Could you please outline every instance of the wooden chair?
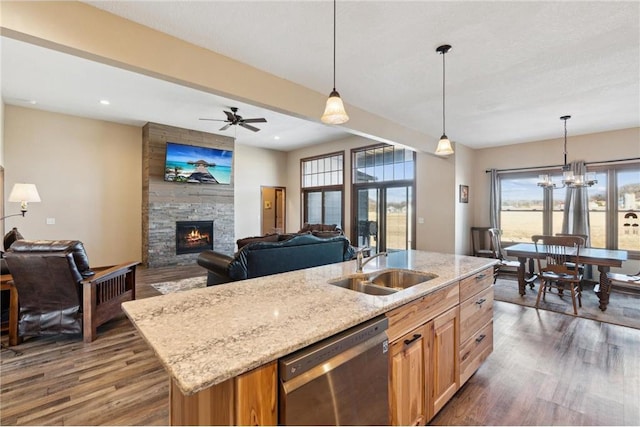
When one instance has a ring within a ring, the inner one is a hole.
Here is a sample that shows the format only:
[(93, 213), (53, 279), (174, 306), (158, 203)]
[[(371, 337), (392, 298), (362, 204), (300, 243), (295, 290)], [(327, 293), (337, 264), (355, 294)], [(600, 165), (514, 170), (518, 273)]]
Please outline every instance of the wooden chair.
[(572, 268), (568, 263), (573, 263), (580, 266), (580, 250), (585, 244), (584, 238), (577, 236), (559, 236), (535, 235), (531, 237), (536, 247), (538, 269), (541, 281), (536, 302), (536, 308), (539, 307), (540, 297), (545, 300), (547, 289), (555, 288), (559, 290), (565, 290), (567, 286), (571, 292), (574, 315), (577, 315), (577, 311), (576, 298), (578, 302), (578, 306), (582, 307), (581, 302), (581, 286), (582, 276), (577, 268)]
[[(520, 266), (520, 262), (515, 260), (510, 260), (506, 258), (502, 249), (501, 238), (502, 230), (495, 228), (489, 228), (488, 231), (490, 236), (491, 242), (493, 258), (497, 258), (500, 262), (494, 267), (494, 284), (498, 277), (502, 275), (513, 276), (517, 277)], [(537, 276), (532, 273), (527, 278), (526, 276), (525, 281), (533, 290), (535, 281)]]
[(95, 340), (97, 327), (121, 313), (121, 302), (135, 299), (135, 269), (138, 262), (130, 262), (95, 272), (90, 269), (83, 245), (78, 241), (38, 241), (18, 240), (5, 255), (14, 284), (19, 293), (18, 337), (63, 334), (82, 334), (85, 343)]
[(472, 251), (472, 255), (476, 257), (481, 257), (494, 258), (495, 256), (493, 246), (492, 248), (491, 238), (489, 233), (490, 227), (471, 227)]

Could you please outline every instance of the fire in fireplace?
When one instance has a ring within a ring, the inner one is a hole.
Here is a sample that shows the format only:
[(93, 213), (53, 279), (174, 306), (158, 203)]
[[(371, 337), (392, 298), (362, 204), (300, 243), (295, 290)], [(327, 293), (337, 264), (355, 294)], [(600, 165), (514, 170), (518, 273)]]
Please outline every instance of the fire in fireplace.
[(176, 221), (176, 254), (198, 253), (206, 249), (213, 249), (213, 221)]

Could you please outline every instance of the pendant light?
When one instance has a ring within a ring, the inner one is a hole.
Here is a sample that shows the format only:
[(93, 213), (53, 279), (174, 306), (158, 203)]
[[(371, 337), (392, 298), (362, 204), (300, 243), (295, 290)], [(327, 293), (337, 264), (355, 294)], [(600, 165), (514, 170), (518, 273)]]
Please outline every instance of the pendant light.
[(443, 133), (439, 141), (436, 149), (435, 154), (441, 156), (445, 156), (455, 153), (452, 147), (450, 141), (446, 135), (445, 128), (445, 54), (451, 50), (452, 46), (450, 45), (441, 45), (435, 51), (442, 54), (443, 62), (443, 100), (442, 98), (443, 104), (442, 112), (443, 124)]
[(325, 110), (321, 118), (321, 121), (328, 124), (342, 124), (347, 122), (349, 118), (346, 112), (341, 98), (335, 87), (336, 63), (336, 0), (334, 0), (333, 9), (333, 63), (333, 88), (326, 103)]
[(556, 187), (556, 185), (548, 174), (540, 175), (539, 178), (538, 186), (549, 188), (562, 188), (566, 187), (575, 188), (589, 187), (597, 183), (594, 173), (587, 173), (586, 177), (582, 175), (574, 175), (570, 165), (567, 162), (567, 157), (568, 153), (567, 148), (567, 120), (572, 117), (569, 115), (566, 115), (559, 118), (564, 121), (564, 163), (562, 167), (563, 172), (562, 187)]

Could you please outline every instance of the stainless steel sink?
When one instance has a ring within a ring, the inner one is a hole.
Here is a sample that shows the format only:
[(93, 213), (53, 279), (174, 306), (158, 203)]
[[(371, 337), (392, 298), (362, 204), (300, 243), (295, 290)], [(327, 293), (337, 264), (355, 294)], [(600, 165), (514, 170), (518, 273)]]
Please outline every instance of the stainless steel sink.
[(433, 279), (437, 277), (437, 275), (430, 273), (423, 273), (409, 270), (397, 269), (390, 270), (385, 270), (377, 274), (374, 274), (370, 279), (372, 284), (398, 290), (407, 288)]
[(388, 295), (410, 287), (427, 281), (437, 277), (437, 275), (430, 273), (425, 273), (402, 269), (390, 269), (366, 274), (356, 274), (337, 279), (331, 280), (328, 283), (332, 285), (371, 295)]

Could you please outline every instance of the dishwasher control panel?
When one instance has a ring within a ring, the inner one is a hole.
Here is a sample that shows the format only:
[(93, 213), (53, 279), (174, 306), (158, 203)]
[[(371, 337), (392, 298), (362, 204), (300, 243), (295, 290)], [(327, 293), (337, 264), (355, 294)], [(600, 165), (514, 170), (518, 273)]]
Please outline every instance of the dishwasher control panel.
[[(388, 328), (388, 319), (383, 316), (371, 320), (340, 333), (280, 359), (279, 363), (281, 381), (288, 381), (305, 372), (345, 352), (350, 349), (359, 345), (383, 333)], [(382, 347), (382, 353), (388, 353), (388, 341), (384, 340)]]

